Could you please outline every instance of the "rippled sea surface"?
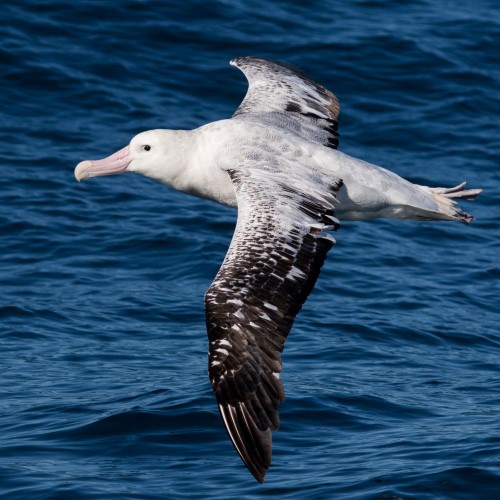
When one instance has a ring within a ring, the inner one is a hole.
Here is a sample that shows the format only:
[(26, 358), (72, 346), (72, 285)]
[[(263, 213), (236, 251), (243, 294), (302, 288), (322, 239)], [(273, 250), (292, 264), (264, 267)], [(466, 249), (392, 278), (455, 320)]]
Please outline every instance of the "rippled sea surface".
[[(158, 499), (170, 498), (399, 499), (500, 499), (500, 422), (499, 207), (500, 14), (495, 0), (361, 0), (346, 2), (251, 1), (98, 1), (76, 2), (23, 0), (3, 3), (0, 24), (0, 232), (0, 495), (7, 499)], [(486, 190), (476, 201), (462, 206), (478, 218), (470, 227), (452, 223), (380, 221), (343, 223), (314, 291), (294, 325), (283, 356), (286, 400), (281, 406), (281, 430), (274, 435), (273, 464), (262, 486), (244, 468), (223, 428), (208, 379), (203, 296), (224, 257), (235, 224), (235, 211), (178, 193), (140, 176), (124, 175), (76, 183), (72, 171), (79, 160), (103, 157), (126, 145), (134, 134), (151, 128), (191, 128), (232, 115), (246, 91), (246, 78), (227, 61), (240, 55), (255, 55), (294, 63), (337, 94), (341, 103), (341, 150), (386, 167), (417, 183), (446, 187), (463, 181)]]

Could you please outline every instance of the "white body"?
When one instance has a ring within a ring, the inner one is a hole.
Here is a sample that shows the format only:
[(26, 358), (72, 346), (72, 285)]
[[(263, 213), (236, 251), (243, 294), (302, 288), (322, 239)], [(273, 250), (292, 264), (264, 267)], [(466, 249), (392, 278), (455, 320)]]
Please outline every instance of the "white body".
[[(177, 190), (237, 208), (236, 196), (227, 169), (240, 166), (240, 162), (247, 162), (249, 158), (258, 163), (290, 162), (290, 168), (302, 168), (328, 175), (333, 180), (342, 179), (344, 184), (337, 195), (339, 202), (335, 212), (339, 220), (362, 220), (384, 217), (404, 219), (430, 218), (456, 220), (456, 211), (451, 209), (451, 200), (439, 194), (440, 190), (414, 184), (385, 169), (350, 156), (337, 150), (312, 143), (282, 129), (231, 120), (220, 120), (191, 131), (171, 130), (153, 130), (142, 133), (135, 137), (131, 144), (131, 156), (137, 150), (138, 159), (128, 164), (127, 171), (140, 173), (163, 183)], [(140, 161), (142, 143), (155, 144), (154, 150), (146, 153), (149, 157), (147, 163)]]

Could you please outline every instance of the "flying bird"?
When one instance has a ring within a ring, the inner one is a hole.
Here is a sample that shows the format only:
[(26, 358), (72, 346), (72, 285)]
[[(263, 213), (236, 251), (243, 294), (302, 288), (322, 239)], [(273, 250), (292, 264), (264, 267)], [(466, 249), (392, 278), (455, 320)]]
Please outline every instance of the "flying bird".
[(279, 427), (278, 406), (285, 396), (280, 374), (282, 368), (281, 353), (295, 318), (314, 286), (327, 253), (336, 242), (329, 232), (339, 229), (339, 220), (363, 220), (383, 217), (401, 219), (471, 222), (473, 217), (456, 206), (456, 199), (473, 200), (481, 189), (464, 189), (465, 182), (451, 188), (435, 188), (414, 184), (387, 170), (338, 151), (338, 125), (339, 103), (335, 95), (297, 69), (262, 58), (240, 57), (230, 62), (246, 75), (249, 84), (246, 96), (231, 118), (210, 123), (194, 130), (151, 130), (137, 134), (126, 147), (104, 159), (79, 162), (74, 172), (78, 181), (93, 177), (132, 172), (144, 175), (185, 193), (212, 200), (238, 209), (237, 223), (231, 243), (219, 271), (205, 295), (206, 325), (209, 339), (208, 372), (224, 425), (240, 457), (257, 480), (262, 482), (271, 462), (272, 432)]

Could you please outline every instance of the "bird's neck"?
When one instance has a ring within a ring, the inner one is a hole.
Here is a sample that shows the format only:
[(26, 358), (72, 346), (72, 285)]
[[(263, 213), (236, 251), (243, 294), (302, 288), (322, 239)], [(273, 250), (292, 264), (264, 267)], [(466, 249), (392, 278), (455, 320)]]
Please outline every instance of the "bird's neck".
[(230, 206), (236, 206), (236, 200), (232, 184), (227, 173), (220, 168), (214, 160), (216, 151), (216, 140), (202, 128), (193, 130), (165, 130), (165, 141), (169, 146), (165, 152), (160, 165), (147, 173), (148, 177), (155, 179), (179, 191), (199, 197), (209, 199)]
[(192, 173), (195, 162), (194, 158), (195, 152), (195, 138), (190, 130), (165, 130), (164, 133), (166, 137), (165, 144), (168, 145), (164, 153), (158, 173), (157, 180), (179, 191), (188, 193), (191, 189), (192, 177)]

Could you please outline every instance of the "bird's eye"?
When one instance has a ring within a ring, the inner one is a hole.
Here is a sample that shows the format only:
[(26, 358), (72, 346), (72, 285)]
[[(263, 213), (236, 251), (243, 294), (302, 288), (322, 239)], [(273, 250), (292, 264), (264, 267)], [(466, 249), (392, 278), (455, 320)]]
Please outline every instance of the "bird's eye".
[(143, 148), (142, 149), (146, 151), (150, 151), (151, 150), (151, 146), (149, 145), (145, 145), (141, 147)]

